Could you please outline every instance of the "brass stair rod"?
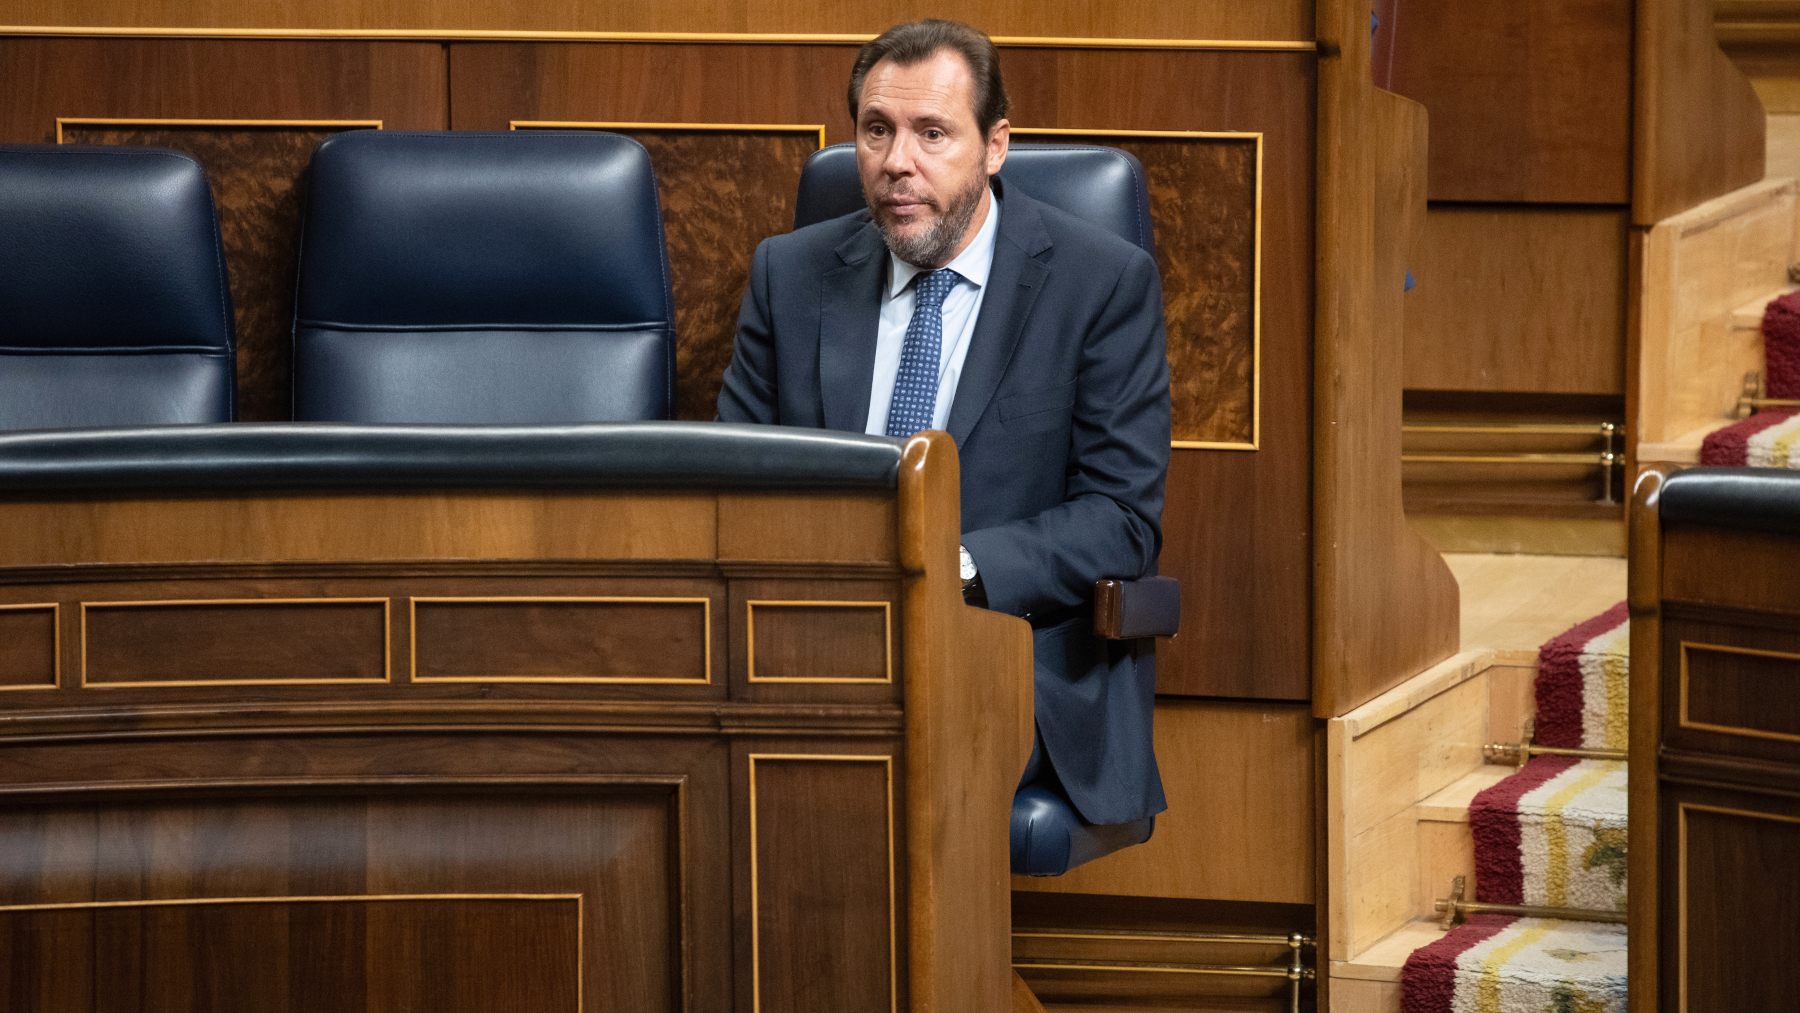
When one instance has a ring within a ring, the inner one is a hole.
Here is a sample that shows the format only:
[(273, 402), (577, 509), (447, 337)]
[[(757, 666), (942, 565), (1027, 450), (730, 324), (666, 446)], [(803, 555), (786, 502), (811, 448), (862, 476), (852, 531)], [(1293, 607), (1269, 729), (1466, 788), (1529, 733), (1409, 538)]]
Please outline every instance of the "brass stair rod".
[(1286, 944), (1290, 952), (1287, 965), (1278, 966), (1174, 964), (1029, 957), (1011, 962), (1015, 970), (1054, 970), (1186, 974), (1202, 976), (1285, 978), (1290, 982), (1290, 1012), (1300, 1013), (1303, 984), (1316, 978), (1316, 971), (1303, 963), (1304, 948), (1315, 943), (1313, 937), (1296, 931), (1285, 936), (1270, 934), (1235, 934), (1113, 930), (1099, 933), (1044, 931), (1013, 932), (1013, 938), (1066, 939), (1127, 939), (1156, 941), (1240, 944)]
[(1512, 452), (1499, 451), (1485, 454), (1427, 453), (1402, 453), (1402, 463), (1506, 464), (1596, 466), (1609, 468), (1622, 462), (1620, 456), (1612, 451), (1588, 453)]
[(1576, 747), (1553, 747), (1534, 744), (1535, 720), (1527, 720), (1522, 731), (1521, 741), (1514, 743), (1491, 743), (1484, 745), (1482, 750), (1484, 762), (1497, 765), (1506, 764), (1522, 768), (1532, 755), (1550, 755), (1614, 761), (1626, 761), (1628, 757), (1627, 751)]
[(1477, 913), (1494, 913), (1528, 917), (1614, 924), (1627, 924), (1626, 913), (1574, 908), (1484, 903), (1462, 900), (1466, 890), (1466, 876), (1459, 875), (1453, 878), (1450, 898), (1435, 900), (1434, 909), (1440, 916), (1439, 926), (1447, 930), (1462, 920), (1459, 916)]
[(1488, 763), (1521, 766), (1532, 756), (1549, 755), (1613, 761), (1624, 761), (1628, 759), (1627, 751), (1620, 750), (1539, 746), (1527, 742), (1517, 743), (1491, 743), (1483, 746), (1484, 761)]
[(1402, 426), (1402, 433), (1409, 434), (1490, 435), (1495, 434), (1530, 435), (1592, 435), (1607, 436), (1617, 431), (1619, 424), (1612, 422), (1577, 424), (1542, 423), (1515, 423), (1498, 422), (1486, 424), (1474, 423), (1442, 424), (1418, 423)]

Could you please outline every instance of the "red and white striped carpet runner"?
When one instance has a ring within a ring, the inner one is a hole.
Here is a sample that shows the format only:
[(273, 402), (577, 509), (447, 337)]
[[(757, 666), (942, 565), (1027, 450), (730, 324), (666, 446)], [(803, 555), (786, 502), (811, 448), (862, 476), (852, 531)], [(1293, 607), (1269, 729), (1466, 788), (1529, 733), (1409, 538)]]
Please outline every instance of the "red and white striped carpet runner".
[[(1625, 910), (1626, 776), (1625, 763), (1541, 756), (1475, 797), (1469, 809), (1476, 864), (1476, 899), (1491, 903)], [(1625, 1010), (1625, 935), (1623, 926), (1479, 915), (1411, 955), (1401, 974), (1405, 1013), (1610, 1013)], [(1535, 742), (1546, 746), (1624, 749), (1627, 736), (1628, 628), (1626, 606), (1622, 603), (1550, 640), (1539, 651)]]
[[(1800, 414), (1790, 410), (1768, 409), (1707, 435), (1701, 446), (1700, 464), (1710, 466), (1741, 466), (1800, 469)], [(1800, 399), (1800, 292), (1792, 292), (1772, 300), (1766, 307), (1762, 327), (1764, 346), (1764, 394), (1776, 399)]]

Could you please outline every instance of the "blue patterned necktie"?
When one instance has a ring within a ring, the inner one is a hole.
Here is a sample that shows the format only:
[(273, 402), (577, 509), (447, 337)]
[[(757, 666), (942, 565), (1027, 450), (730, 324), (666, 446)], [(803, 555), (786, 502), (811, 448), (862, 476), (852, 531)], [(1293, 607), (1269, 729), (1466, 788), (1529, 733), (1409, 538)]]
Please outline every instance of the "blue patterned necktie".
[(885, 431), (887, 436), (908, 437), (931, 426), (935, 412), (943, 335), (942, 304), (960, 276), (955, 271), (945, 268), (915, 275), (915, 307), (905, 334)]

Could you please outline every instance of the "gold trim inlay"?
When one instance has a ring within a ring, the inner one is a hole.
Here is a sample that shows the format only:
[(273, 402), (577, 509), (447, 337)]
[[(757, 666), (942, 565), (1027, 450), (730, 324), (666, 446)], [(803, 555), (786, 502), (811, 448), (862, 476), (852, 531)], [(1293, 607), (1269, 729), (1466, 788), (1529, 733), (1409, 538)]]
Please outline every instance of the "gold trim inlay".
[(1102, 138), (1251, 140), (1255, 141), (1255, 184), (1253, 240), (1252, 343), (1251, 394), (1252, 402), (1251, 437), (1250, 441), (1171, 440), (1171, 449), (1259, 451), (1262, 395), (1262, 300), (1264, 209), (1264, 131), (1219, 131), (1035, 128), (1014, 127), (1010, 133), (1019, 137), (1097, 137)]
[[(747, 601), (745, 614), (746, 666), (747, 681), (751, 683), (795, 684), (892, 684), (894, 675), (892, 618), (892, 603), (888, 601), (811, 600), (782, 600), (754, 599)], [(756, 665), (755, 609), (759, 606), (774, 608), (878, 608), (882, 611), (883, 621), (884, 676), (880, 677), (837, 677), (815, 676), (780, 677), (758, 676)]]
[(824, 148), (826, 141), (826, 126), (822, 124), (770, 124), (629, 121), (568, 121), (510, 120), (508, 130), (653, 130), (710, 132), (802, 134), (814, 137), (818, 148)]
[(1688, 885), (1689, 827), (1688, 816), (1690, 811), (1773, 822), (1800, 825), (1800, 817), (1700, 803), (1682, 801), (1677, 803), (1677, 847), (1676, 862), (1677, 884), (1677, 961), (1678, 1011), (1686, 1013), (1689, 1008), (1688, 991), (1689, 980), (1688, 967), (1689, 890)]
[[(69, 26), (0, 25), (0, 36), (39, 36), (160, 38), (393, 40), (398, 41), (581, 41), (627, 43), (668, 43), (860, 45), (874, 39), (872, 34), (582, 31), (473, 29), (285, 28)], [(1315, 40), (1189, 39), (1028, 36), (992, 36), (992, 42), (1001, 47), (1276, 52), (1312, 53), (1319, 49)]]
[(748, 757), (749, 855), (751, 905), (752, 983), (752, 1012), (761, 1012), (760, 899), (756, 770), (758, 761), (781, 762), (878, 762), (883, 764), (886, 788), (886, 822), (887, 844), (890, 1013), (898, 1013), (897, 908), (893, 756), (884, 754), (769, 754), (753, 753)]
[(0, 692), (57, 690), (61, 685), (62, 667), (62, 644), (60, 603), (45, 603), (30, 603), (0, 604), (0, 612), (49, 611), (52, 619), (52, 680), (47, 684), (14, 684), (0, 685)]
[(1733, 736), (1788, 742), (1800, 742), (1800, 734), (1765, 730), (1748, 727), (1690, 720), (1690, 680), (1689, 649), (1800, 662), (1800, 653), (1694, 641), (1679, 640), (1679, 698), (1678, 721), (1679, 727)]
[(134, 126), (271, 128), (338, 128), (355, 129), (362, 128), (383, 129), (384, 120), (378, 119), (342, 120), (316, 120), (185, 118), (161, 118), (55, 117), (55, 143), (63, 145), (65, 126)]
[[(711, 598), (704, 596), (552, 596), (416, 596), (408, 599), (409, 638), (409, 677), (413, 683), (507, 683), (629, 685), (711, 685), (713, 669)], [(417, 608), (418, 603), (437, 604), (514, 604), (518, 603), (700, 605), (702, 610), (704, 672), (702, 678), (641, 676), (535, 676), (531, 675), (443, 676), (421, 677), (418, 673), (418, 651)]]
[[(79, 603), (79, 663), (77, 688), (103, 690), (120, 689), (237, 686), (391, 685), (393, 679), (392, 652), (392, 599), (387, 597), (292, 597), (281, 598), (182, 599), (121, 601), (83, 601)], [(383, 614), (382, 674), (381, 678), (341, 677), (286, 679), (152, 680), (114, 681), (92, 683), (88, 682), (88, 613), (90, 609), (167, 608), (211, 606), (297, 605), (298, 604), (331, 605), (381, 605)]]

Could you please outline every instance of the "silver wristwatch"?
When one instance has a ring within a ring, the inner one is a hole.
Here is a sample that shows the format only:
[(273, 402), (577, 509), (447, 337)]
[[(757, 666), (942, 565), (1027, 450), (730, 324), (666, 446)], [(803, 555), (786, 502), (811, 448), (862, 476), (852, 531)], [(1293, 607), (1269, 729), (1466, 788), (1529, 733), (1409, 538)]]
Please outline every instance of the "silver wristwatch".
[(962, 587), (965, 594), (974, 588), (979, 573), (972, 557), (966, 548), (959, 545), (960, 565), (960, 575)]

